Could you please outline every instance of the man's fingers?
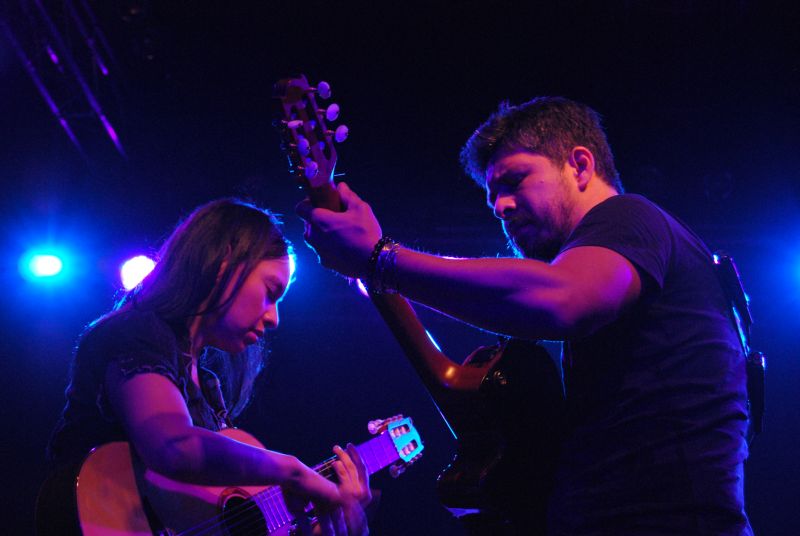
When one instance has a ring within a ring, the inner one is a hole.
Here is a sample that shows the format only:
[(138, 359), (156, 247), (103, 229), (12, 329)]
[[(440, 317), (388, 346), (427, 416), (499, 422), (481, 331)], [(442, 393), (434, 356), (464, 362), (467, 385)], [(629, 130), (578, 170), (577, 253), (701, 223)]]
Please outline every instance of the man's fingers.
[[(362, 201), (356, 193), (352, 191), (346, 183), (341, 182), (337, 184), (337, 190), (339, 193), (344, 208), (347, 208), (354, 203)], [(295, 213), (301, 218), (308, 221), (312, 218), (312, 212), (315, 208), (308, 197), (306, 197), (295, 206)]]
[(301, 201), (295, 206), (295, 211), (298, 216), (307, 222), (309, 220), (311, 211), (313, 208), (309, 198), (306, 198)]
[(305, 223), (321, 230), (325, 231), (336, 225), (340, 221), (341, 217), (339, 213), (320, 207), (314, 207), (309, 199), (307, 198), (295, 205), (295, 212)]
[(342, 201), (342, 205), (347, 209), (355, 203), (362, 201), (360, 197), (352, 190), (349, 187), (345, 182), (341, 182), (337, 184), (337, 190), (339, 194)]

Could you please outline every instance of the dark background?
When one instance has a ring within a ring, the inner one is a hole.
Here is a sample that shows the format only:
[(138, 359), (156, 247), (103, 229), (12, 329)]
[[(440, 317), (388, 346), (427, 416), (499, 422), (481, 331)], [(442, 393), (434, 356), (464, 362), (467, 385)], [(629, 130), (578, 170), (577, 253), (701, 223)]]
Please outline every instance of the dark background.
[[(747, 507), (757, 534), (800, 535), (796, 506), (800, 480), (797, 459), (800, 436), (796, 390), (800, 371), (797, 348), (800, 308), (800, 151), (800, 48), (798, 12), (794, 2), (716, 1), (345, 3), (335, 9), (325, 2), (88, 2), (115, 58), (108, 77), (99, 76), (64, 2), (42, 2), (119, 136), (128, 158), (117, 152), (90, 112), (72, 77), (41, 58), (47, 32), (34, 2), (7, 0), (0, 15), (68, 117), (83, 151), (70, 142), (26, 72), (7, 32), (0, 39), (0, 224), (3, 230), (0, 413), (4, 423), (2, 459), (4, 534), (30, 534), (36, 489), (44, 474), (44, 446), (61, 408), (71, 348), (83, 325), (109, 308), (118, 287), (117, 267), (129, 254), (153, 251), (179, 219), (200, 203), (221, 196), (244, 195), (285, 215), (285, 231), (298, 248), (298, 280), (285, 300), (269, 368), (241, 424), (274, 449), (294, 453), (309, 464), (327, 457), (333, 442), (367, 440), (366, 421), (402, 412), (413, 417), (427, 445), (424, 457), (396, 482), (382, 474), (372, 480), (385, 493), (373, 534), (458, 534), (460, 529), (435, 499), (435, 477), (453, 455), (454, 441), (373, 307), (342, 279), (322, 269), (302, 242), (302, 227), (292, 210), (302, 196), (291, 179), (273, 127), (272, 83), (294, 71), (331, 82), (352, 138), (339, 149), (339, 170), (380, 216), (385, 232), (408, 245), (430, 251), (464, 256), (508, 254), (498, 226), (485, 206), (482, 192), (462, 175), (456, 158), (461, 145), (502, 99), (517, 103), (538, 95), (564, 95), (595, 107), (603, 116), (627, 190), (647, 195), (688, 222), (713, 247), (734, 253), (752, 299), (755, 344), (769, 354), (767, 431), (756, 441), (746, 468)], [(22, 279), (16, 267), (23, 250), (45, 241), (73, 249), (75, 268), (68, 283), (41, 288)], [(423, 310), (429, 329), (457, 360), (492, 337)]]

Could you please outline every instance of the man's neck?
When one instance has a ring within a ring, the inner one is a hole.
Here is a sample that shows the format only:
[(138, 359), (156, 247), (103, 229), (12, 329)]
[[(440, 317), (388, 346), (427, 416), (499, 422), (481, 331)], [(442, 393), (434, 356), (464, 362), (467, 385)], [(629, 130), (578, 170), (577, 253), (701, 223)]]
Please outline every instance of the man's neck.
[(620, 194), (616, 189), (599, 177), (597, 177), (587, 185), (586, 191), (580, 192), (573, 216), (573, 230), (591, 209), (610, 198)]

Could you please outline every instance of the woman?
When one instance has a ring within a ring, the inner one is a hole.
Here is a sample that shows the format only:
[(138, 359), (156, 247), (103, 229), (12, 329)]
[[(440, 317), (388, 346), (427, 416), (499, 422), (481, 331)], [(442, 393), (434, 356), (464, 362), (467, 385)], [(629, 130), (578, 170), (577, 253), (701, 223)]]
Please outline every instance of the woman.
[[(278, 305), (292, 280), (291, 248), (268, 212), (234, 199), (222, 199), (200, 207), (181, 223), (163, 245), (156, 267), (139, 286), (123, 297), (111, 312), (92, 323), (80, 339), (72, 366), (66, 406), (47, 449), (56, 469), (43, 487), (37, 508), (37, 531), (63, 534), (63, 510), (71, 510), (74, 502), (50, 500), (74, 484), (75, 469), (94, 446), (114, 441), (129, 441), (144, 466), (172, 480), (208, 486), (280, 485), (289, 508), (303, 519), (302, 507), (311, 500), (320, 518), (316, 531), (323, 534), (363, 534), (367, 532), (362, 506), (370, 501), (368, 478), (363, 463), (351, 445), (346, 452), (336, 446), (334, 468), (340, 482), (337, 486), (291, 456), (251, 446), (219, 434), (246, 405), (265, 353), (263, 335), (278, 326)], [(216, 374), (204, 366), (214, 368), (222, 378), (221, 384)]]

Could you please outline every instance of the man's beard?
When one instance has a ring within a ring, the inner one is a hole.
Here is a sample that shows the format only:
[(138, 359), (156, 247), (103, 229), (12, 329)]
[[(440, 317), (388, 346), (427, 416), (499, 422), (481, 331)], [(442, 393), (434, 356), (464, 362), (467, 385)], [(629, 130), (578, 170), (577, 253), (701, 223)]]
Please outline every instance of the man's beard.
[(509, 222), (504, 222), (503, 229), (508, 241), (509, 246), (516, 255), (523, 257), (549, 262), (555, 259), (571, 233), (572, 229), (569, 217), (571, 210), (568, 204), (562, 202), (540, 218), (524, 217), (520, 220), (513, 220)]
[(548, 232), (543, 235), (532, 229), (523, 228), (513, 236), (506, 233), (509, 248), (518, 256), (528, 258), (540, 260), (546, 262), (550, 262), (555, 259), (564, 244), (569, 233), (554, 232)]

